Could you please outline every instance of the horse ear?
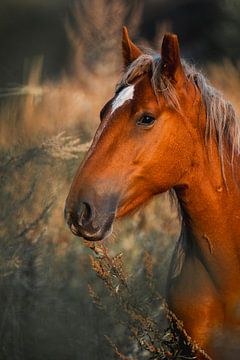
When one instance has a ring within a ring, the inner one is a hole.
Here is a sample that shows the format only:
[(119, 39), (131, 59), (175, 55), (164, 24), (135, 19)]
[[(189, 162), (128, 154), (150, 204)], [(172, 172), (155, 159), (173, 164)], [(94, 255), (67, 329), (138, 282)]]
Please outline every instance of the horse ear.
[(123, 29), (122, 38), (122, 50), (124, 65), (126, 67), (129, 65), (136, 59), (141, 55), (143, 54), (141, 50), (133, 43), (129, 37), (127, 28), (124, 25)]
[(169, 33), (164, 36), (162, 44), (161, 54), (162, 64), (162, 70), (165, 76), (176, 82), (177, 82), (184, 77), (184, 73), (181, 62), (180, 57), (180, 51), (178, 39), (177, 35), (171, 34), (170, 35)]

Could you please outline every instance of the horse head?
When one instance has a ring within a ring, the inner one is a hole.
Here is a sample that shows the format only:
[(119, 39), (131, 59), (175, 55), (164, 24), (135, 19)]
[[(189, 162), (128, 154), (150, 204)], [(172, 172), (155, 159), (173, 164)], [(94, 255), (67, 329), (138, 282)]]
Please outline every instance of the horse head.
[(198, 126), (197, 121), (199, 109), (200, 95), (193, 83), (186, 75), (180, 57), (179, 43), (176, 35), (166, 34), (163, 39), (161, 54), (151, 55), (145, 54), (130, 40), (126, 28), (123, 28), (122, 49), (124, 65), (124, 74), (116, 89), (115, 95), (106, 104), (100, 112), (100, 124), (97, 130), (91, 146), (75, 176), (66, 203), (65, 212), (68, 224), (74, 234), (89, 240), (101, 240), (110, 234), (114, 219), (123, 217), (141, 206), (155, 195), (177, 187), (185, 187), (185, 175), (190, 171), (194, 157), (194, 151), (196, 140), (194, 128)]

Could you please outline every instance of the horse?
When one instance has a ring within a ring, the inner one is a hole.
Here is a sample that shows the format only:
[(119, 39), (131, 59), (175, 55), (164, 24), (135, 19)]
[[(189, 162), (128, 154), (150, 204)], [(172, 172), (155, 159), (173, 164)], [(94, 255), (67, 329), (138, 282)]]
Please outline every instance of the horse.
[(122, 50), (124, 67), (122, 77), (116, 88), (114, 96), (105, 104), (100, 113), (100, 123), (93, 140), (92, 144), (74, 178), (66, 201), (65, 216), (72, 233), (91, 241), (101, 240), (110, 235), (114, 220), (126, 216), (137, 209), (158, 194), (169, 191), (175, 196), (179, 205), (181, 217), (181, 232), (172, 257), (167, 283), (166, 297), (169, 307), (183, 323), (185, 329), (194, 341), (215, 360), (239, 359), (240, 319), (240, 195), (239, 181), (240, 131), (237, 117), (231, 104), (209, 82), (201, 72), (181, 58), (178, 37), (170, 32), (164, 35), (160, 52), (143, 51), (130, 39), (127, 29), (123, 27)]

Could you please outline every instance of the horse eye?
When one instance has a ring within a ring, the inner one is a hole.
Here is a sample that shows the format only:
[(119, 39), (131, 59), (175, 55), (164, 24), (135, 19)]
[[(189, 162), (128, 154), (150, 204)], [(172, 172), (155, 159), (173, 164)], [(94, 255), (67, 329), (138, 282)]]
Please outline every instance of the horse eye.
[(153, 125), (154, 121), (155, 123), (155, 118), (153, 116), (147, 115), (142, 116), (137, 122), (137, 125), (148, 127), (152, 125)]

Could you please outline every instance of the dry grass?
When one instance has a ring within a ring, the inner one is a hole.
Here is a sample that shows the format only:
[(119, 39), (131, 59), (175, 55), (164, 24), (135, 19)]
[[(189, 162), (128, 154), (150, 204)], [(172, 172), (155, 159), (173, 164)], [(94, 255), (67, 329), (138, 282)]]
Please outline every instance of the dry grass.
[[(124, 326), (129, 334), (129, 342), (128, 349), (133, 349), (130, 354), (124, 355), (108, 336), (106, 336), (116, 356), (122, 359), (158, 359), (162, 360), (169, 359), (195, 359), (197, 355), (201, 354), (202, 358), (210, 360), (210, 358), (189, 336), (184, 329), (183, 325), (169, 309), (163, 297), (157, 292), (154, 284), (153, 263), (154, 255), (145, 252), (143, 256), (144, 264), (142, 268), (143, 274), (141, 274), (141, 289), (139, 294), (136, 287), (137, 280), (134, 275), (130, 280), (124, 268), (123, 253), (118, 254), (110, 257), (108, 248), (102, 243), (94, 244), (85, 242), (87, 247), (91, 248), (96, 256), (90, 256), (91, 265), (98, 277), (102, 280), (110, 296), (114, 299), (113, 306), (111, 310), (111, 316)], [(90, 285), (89, 288), (89, 293), (97, 307), (108, 314), (108, 310), (106, 306)]]

